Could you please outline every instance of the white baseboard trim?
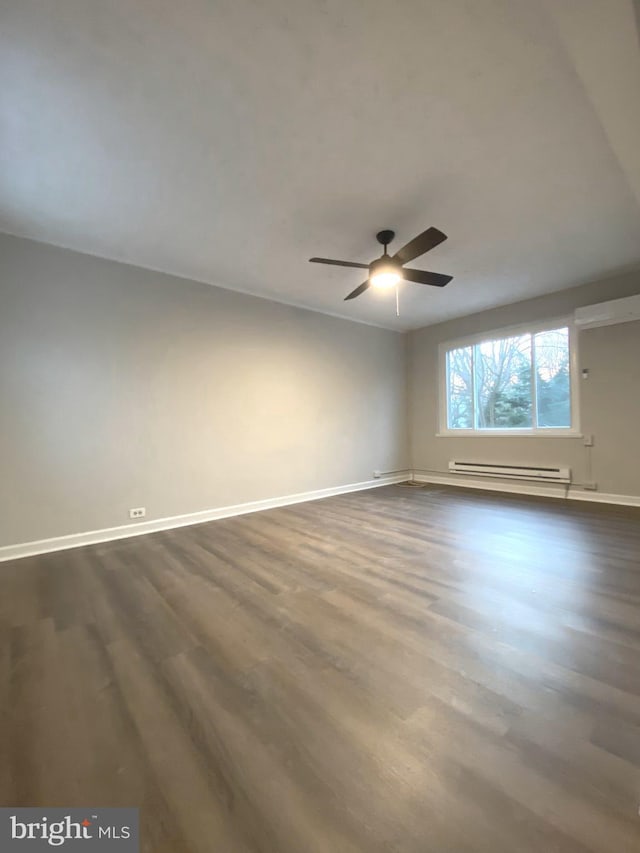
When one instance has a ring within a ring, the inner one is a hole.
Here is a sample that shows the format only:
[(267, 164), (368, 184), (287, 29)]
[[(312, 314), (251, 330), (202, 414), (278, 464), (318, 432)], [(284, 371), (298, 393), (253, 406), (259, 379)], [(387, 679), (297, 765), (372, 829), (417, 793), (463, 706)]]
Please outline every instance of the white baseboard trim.
[[(524, 481), (519, 483), (473, 480), (442, 474), (424, 474), (408, 470), (395, 475), (334, 487), (206, 510), (198, 512), (74, 534), (0, 547), (0, 562), (121, 539), (265, 510), (398, 483), (411, 479), (416, 482), (517, 494), (542, 496), (565, 499), (564, 486), (540, 485)], [(567, 498), (571, 500), (640, 507), (640, 496), (611, 494), (591, 491), (575, 491), (570, 489)]]
[(577, 490), (570, 487), (565, 496), (565, 486), (560, 484), (554, 485), (550, 484), (540, 485), (526, 481), (518, 482), (500, 482), (460, 477), (441, 474), (425, 474), (414, 472), (413, 478), (414, 482), (446, 485), (450, 486), (518, 494), (539, 496), (588, 502), (593, 502), (627, 506), (640, 506), (640, 496), (605, 493), (594, 491)]
[(605, 503), (625, 506), (640, 507), (640, 496), (615, 494), (611, 493), (602, 493), (595, 491), (570, 491), (569, 498), (573, 500), (588, 502)]
[(415, 473), (413, 478), (415, 482), (445, 485), (457, 487), (529, 495), (535, 495), (549, 497), (564, 498), (564, 487), (560, 485), (538, 484), (526, 481), (518, 482), (496, 482), (496, 480), (469, 479), (461, 476)]
[(411, 470), (390, 476), (385, 476), (371, 480), (279, 497), (216, 508), (188, 514), (146, 521), (30, 542), (0, 547), (0, 562), (32, 556), (156, 532), (259, 511), (321, 499), (332, 496), (404, 482), (411, 476)]

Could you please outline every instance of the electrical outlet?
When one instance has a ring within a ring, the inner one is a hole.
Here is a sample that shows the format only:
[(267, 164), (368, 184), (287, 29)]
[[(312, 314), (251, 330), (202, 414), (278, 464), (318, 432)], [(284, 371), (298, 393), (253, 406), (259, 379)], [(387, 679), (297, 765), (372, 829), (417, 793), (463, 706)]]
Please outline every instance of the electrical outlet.
[(129, 511), (129, 515), (130, 519), (137, 519), (145, 517), (146, 513), (146, 507), (139, 507), (137, 508), (131, 508)]
[(377, 479), (381, 477), (381, 471), (379, 470), (374, 470), (373, 475), (373, 477)]
[(590, 482), (585, 482), (583, 486), (584, 490), (589, 490), (593, 491), (597, 490), (597, 483), (594, 481), (588, 481)]

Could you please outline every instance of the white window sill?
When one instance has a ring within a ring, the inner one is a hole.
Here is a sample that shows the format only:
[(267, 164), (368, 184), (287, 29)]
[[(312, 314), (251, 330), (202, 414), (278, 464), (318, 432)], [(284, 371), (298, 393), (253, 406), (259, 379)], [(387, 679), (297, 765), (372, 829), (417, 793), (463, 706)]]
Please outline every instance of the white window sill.
[(451, 438), (459, 437), (492, 438), (498, 437), (539, 438), (548, 438), (581, 439), (585, 436), (580, 432), (569, 430), (556, 431), (552, 430), (523, 431), (515, 430), (447, 430), (436, 433), (436, 437)]

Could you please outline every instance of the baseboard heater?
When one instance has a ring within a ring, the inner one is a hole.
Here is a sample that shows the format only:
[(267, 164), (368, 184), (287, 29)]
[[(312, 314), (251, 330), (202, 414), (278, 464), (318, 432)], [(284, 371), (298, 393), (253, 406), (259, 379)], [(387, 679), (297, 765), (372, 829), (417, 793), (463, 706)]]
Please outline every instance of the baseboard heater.
[(571, 470), (567, 467), (539, 467), (520, 465), (501, 465), (455, 460), (451, 460), (448, 467), (451, 472), (461, 474), (476, 476), (559, 483), (567, 484), (571, 482)]

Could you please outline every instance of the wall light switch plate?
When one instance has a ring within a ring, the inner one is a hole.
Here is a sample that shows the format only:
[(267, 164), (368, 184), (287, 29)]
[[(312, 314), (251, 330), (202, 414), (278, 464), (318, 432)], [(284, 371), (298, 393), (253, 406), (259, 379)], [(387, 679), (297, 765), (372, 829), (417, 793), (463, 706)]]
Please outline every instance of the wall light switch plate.
[(137, 508), (131, 508), (129, 511), (129, 515), (130, 519), (137, 519), (145, 517), (146, 513), (146, 507), (139, 507)]
[(585, 434), (584, 437), (584, 442), (583, 442), (585, 447), (590, 447), (594, 446), (594, 438), (592, 434)]

